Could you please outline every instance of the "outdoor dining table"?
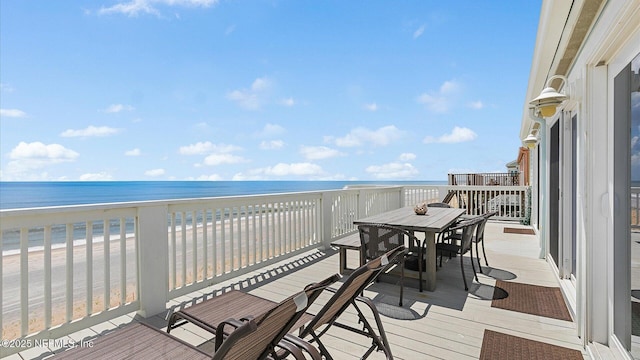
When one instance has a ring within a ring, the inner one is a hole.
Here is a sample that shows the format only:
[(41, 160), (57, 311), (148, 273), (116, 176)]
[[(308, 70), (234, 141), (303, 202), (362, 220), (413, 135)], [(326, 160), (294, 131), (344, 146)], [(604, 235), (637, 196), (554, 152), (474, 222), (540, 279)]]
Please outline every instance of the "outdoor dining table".
[[(436, 234), (445, 230), (467, 211), (465, 209), (449, 208), (429, 207), (426, 215), (417, 215), (412, 206), (408, 206), (367, 217), (355, 220), (353, 225), (368, 224), (372, 223), (379, 224), (384, 224), (399, 227), (412, 232), (421, 232), (425, 234), (424, 240), (426, 243), (426, 253), (425, 260), (426, 264), (423, 276), (423, 280), (425, 284), (424, 288), (429, 291), (434, 291), (436, 287), (436, 245), (435, 247)], [(420, 284), (420, 291), (422, 291), (422, 284)]]

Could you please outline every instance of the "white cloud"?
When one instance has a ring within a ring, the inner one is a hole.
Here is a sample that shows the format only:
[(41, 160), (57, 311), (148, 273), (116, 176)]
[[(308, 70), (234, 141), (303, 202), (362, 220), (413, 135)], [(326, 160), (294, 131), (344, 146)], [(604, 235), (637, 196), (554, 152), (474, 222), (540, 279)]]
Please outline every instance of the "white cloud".
[(13, 93), (15, 90), (15, 88), (9, 84), (5, 83), (0, 83), (0, 92), (11, 93)]
[(261, 103), (258, 98), (256, 94), (250, 92), (238, 90), (235, 90), (227, 94), (227, 98), (237, 103), (242, 107), (246, 109), (252, 110), (256, 110), (261, 107)]
[(114, 179), (111, 175), (105, 172), (101, 172), (99, 173), (90, 173), (82, 174), (79, 179), (82, 181), (106, 181)]
[(399, 156), (399, 160), (404, 162), (414, 160), (416, 157), (416, 155), (412, 153), (403, 153)]
[(65, 130), (60, 136), (65, 137), (101, 137), (113, 135), (119, 132), (121, 130), (105, 126), (95, 127), (97, 126), (89, 126), (88, 128), (76, 130), (72, 129)]
[(260, 144), (260, 149), (266, 150), (270, 150), (277, 149), (284, 147), (284, 142), (281, 140), (272, 140), (268, 141), (262, 141)]
[(393, 179), (407, 179), (415, 177), (419, 172), (412, 164), (406, 163), (395, 163), (391, 163), (380, 165), (373, 165), (369, 166), (364, 170), (368, 173), (371, 174), (374, 178), (382, 180)]
[(474, 101), (469, 103), (468, 106), (473, 109), (481, 109), (485, 107), (485, 106), (482, 101), (481, 101), (477, 100), (479, 101)]
[(0, 109), (0, 117), (1, 117), (21, 118), (26, 117), (26, 113), (24, 111), (17, 109)]
[(270, 86), (270, 81), (267, 79), (263, 77), (264, 78), (258, 78), (253, 82), (251, 86), (251, 90), (255, 92), (263, 91), (269, 88)]
[(342, 156), (345, 154), (337, 150), (333, 149), (323, 146), (315, 146), (317, 147), (309, 146), (302, 146), (300, 149), (300, 153), (308, 160), (319, 160), (337, 157)]
[(206, 156), (204, 160), (204, 164), (210, 166), (215, 166), (225, 164), (235, 164), (240, 163), (247, 162), (247, 160), (240, 156), (235, 155), (227, 153), (217, 153)]
[(446, 81), (441, 85), (440, 89), (440, 93), (443, 94), (450, 94), (456, 92), (460, 87), (460, 86), (457, 82), (453, 81)]
[(154, 169), (148, 170), (144, 172), (144, 175), (151, 177), (156, 177), (161, 176), (165, 174), (165, 170), (161, 168), (157, 168), (159, 169)]
[(295, 176), (299, 176), (318, 175), (322, 173), (322, 168), (316, 164), (310, 163), (304, 162), (306, 163), (292, 163), (288, 164), (284, 163), (279, 163), (272, 167), (263, 168), (264, 174), (272, 176), (280, 177), (293, 175)]
[(219, 144), (215, 144), (208, 142), (199, 142), (185, 146), (180, 147), (178, 151), (181, 155), (202, 155), (214, 153), (228, 153), (241, 150), (241, 148), (234, 145)]
[(267, 168), (266, 172), (268, 175), (283, 176), (294, 175), (298, 176), (303, 175), (318, 175), (322, 173), (321, 167), (315, 164), (309, 163), (292, 163), (290, 164), (280, 163), (272, 167)]
[(80, 155), (76, 152), (66, 148), (59, 144), (51, 144), (47, 145), (40, 142), (33, 142), (31, 143), (21, 142), (9, 154), (10, 159), (15, 160), (42, 160), (51, 163), (55, 163), (73, 161)]
[(136, 149), (129, 150), (125, 152), (125, 156), (140, 156), (141, 154), (141, 150), (138, 148), (134, 148)]
[(378, 110), (378, 105), (375, 103), (369, 103), (371, 104), (366, 104), (364, 105), (364, 109), (370, 111), (374, 112)]
[(104, 112), (109, 113), (118, 113), (124, 111), (131, 111), (135, 109), (135, 108), (129, 105), (117, 104), (112, 104), (104, 110)]
[(224, 179), (219, 175), (217, 174), (212, 174), (210, 175), (203, 175), (199, 176), (194, 180), (205, 181), (219, 181)]
[(343, 137), (335, 139), (335, 145), (342, 147), (354, 147), (367, 145), (376, 146), (385, 146), (402, 137), (403, 132), (398, 129), (395, 126), (391, 125), (374, 130), (370, 130), (365, 128), (358, 128), (354, 129), (348, 134)]
[(227, 98), (235, 102), (242, 107), (249, 110), (258, 110), (266, 102), (267, 92), (271, 86), (271, 81), (266, 78), (257, 78), (252, 84), (250, 89), (246, 89), (234, 90), (227, 94)]
[(428, 136), (424, 139), (424, 143), (455, 143), (466, 142), (471, 141), (477, 138), (477, 134), (469, 128), (455, 126), (451, 133), (443, 135), (437, 138), (432, 137)]
[(424, 93), (418, 96), (417, 101), (418, 103), (425, 104), (431, 111), (439, 113), (445, 113), (450, 109), (452, 101), (452, 97), (457, 93), (460, 87), (459, 83), (452, 81), (445, 81), (440, 87), (437, 92)]
[(248, 170), (248, 173), (239, 173), (233, 176), (233, 180), (261, 180), (273, 178), (279, 178), (298, 177), (303, 176), (307, 177), (320, 178), (324, 173), (321, 167), (312, 163), (305, 162), (303, 163), (279, 163), (273, 166)]
[(287, 107), (291, 107), (295, 105), (295, 102), (293, 98), (291, 97), (283, 99), (282, 98), (281, 103), (282, 105)]
[(9, 154), (9, 162), (3, 172), (3, 180), (49, 180), (48, 173), (35, 174), (31, 171), (44, 168), (57, 164), (76, 161), (79, 156), (77, 152), (66, 148), (59, 144), (45, 144), (41, 142), (31, 142), (33, 143), (20, 142)]
[(231, 153), (242, 150), (243, 149), (235, 145), (215, 144), (208, 142), (202, 142), (180, 147), (178, 151), (182, 155), (206, 155), (201, 164), (194, 164), (194, 166), (199, 167), (204, 165), (209, 166), (215, 166), (225, 164), (235, 164), (249, 161), (240, 156)]
[(422, 104), (425, 104), (431, 111), (439, 113), (443, 113), (447, 111), (449, 107), (449, 102), (446, 97), (432, 95), (424, 93), (418, 97), (417, 101)]
[(262, 138), (266, 138), (278, 136), (283, 134), (286, 132), (285, 128), (279, 125), (275, 124), (267, 123), (263, 128), (263, 129), (255, 133), (254, 136)]
[(99, 15), (118, 13), (133, 17), (144, 13), (156, 15), (161, 15), (156, 5), (191, 7), (209, 7), (218, 3), (218, 0), (132, 0), (129, 2), (121, 2), (109, 7), (103, 7), (98, 10)]
[(425, 29), (425, 25), (421, 25), (418, 29), (415, 30), (413, 34), (413, 38), (415, 39), (419, 37), (424, 33)]

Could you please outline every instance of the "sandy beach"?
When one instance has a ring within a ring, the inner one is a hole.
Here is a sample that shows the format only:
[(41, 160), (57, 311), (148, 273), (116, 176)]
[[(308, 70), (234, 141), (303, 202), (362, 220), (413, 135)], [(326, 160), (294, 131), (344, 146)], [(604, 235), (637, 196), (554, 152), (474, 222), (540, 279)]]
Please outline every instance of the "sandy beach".
[[(188, 226), (176, 226), (174, 232), (168, 228), (169, 256), (169, 289), (178, 288), (186, 284), (205, 280), (205, 265), (207, 278), (212, 278), (212, 274), (221, 274), (271, 257), (278, 253), (290, 251), (314, 240), (316, 235), (313, 231), (300, 228), (300, 223), (309, 223), (310, 219), (303, 219), (300, 214), (285, 211), (273, 214), (264, 213), (223, 222), (215, 221), (216, 242), (214, 250), (213, 241), (214, 224), (210, 222), (204, 227), (199, 223), (195, 228)], [(109, 299), (105, 301), (105, 244), (102, 237), (96, 237), (91, 246), (92, 274), (91, 314), (134, 301), (137, 297), (136, 240), (134, 236), (128, 236), (124, 242), (126, 296), (122, 296), (121, 265), (123, 249), (121, 239), (112, 239), (109, 243)], [(3, 291), (6, 295), (2, 310), (2, 338), (7, 339), (20, 338), (20, 266), (21, 258), (19, 254), (3, 255)], [(28, 253), (29, 334), (45, 329), (45, 270), (45, 251), (33, 250)], [(51, 250), (51, 328), (67, 321), (66, 281), (67, 251), (66, 244)], [(87, 244), (76, 244), (73, 248), (73, 287), (71, 320), (87, 316)], [(207, 234), (207, 265), (204, 264), (204, 232), (206, 228)], [(195, 260), (197, 266), (194, 276), (194, 239), (197, 250)], [(175, 268), (175, 276), (170, 272)], [(292, 222), (292, 215), (297, 218)]]

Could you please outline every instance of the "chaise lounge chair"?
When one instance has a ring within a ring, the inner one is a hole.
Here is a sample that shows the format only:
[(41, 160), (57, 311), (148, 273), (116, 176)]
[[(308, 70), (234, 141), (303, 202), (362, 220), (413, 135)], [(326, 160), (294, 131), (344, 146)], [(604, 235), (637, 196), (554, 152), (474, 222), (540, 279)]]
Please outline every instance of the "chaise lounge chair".
[(301, 340), (289, 335), (290, 341), (281, 341), (307, 309), (326, 287), (338, 279), (336, 275), (318, 283), (308, 285), (304, 291), (291, 296), (279, 303), (273, 303), (271, 307), (257, 316), (234, 319), (230, 318), (218, 324), (215, 334), (215, 352), (210, 354), (167, 333), (142, 323), (131, 324), (97, 339), (92, 347), (80, 347), (57, 354), (55, 359), (157, 359), (161, 358), (174, 359), (197, 359), (236, 360), (277, 358), (276, 349), (281, 346), (297, 358), (303, 358), (299, 345), (315, 359), (320, 359), (320, 355), (316, 349)]
[[(371, 345), (361, 359), (366, 359), (374, 350), (383, 351), (387, 359), (393, 359), (390, 347), (378, 311), (370, 299), (360, 296), (366, 287), (393, 264), (398, 256), (404, 256), (405, 250), (404, 245), (391, 250), (384, 255), (368, 262), (352, 272), (338, 289), (325, 288), (333, 294), (316, 315), (305, 314), (292, 329), (300, 327), (299, 338), (290, 334), (285, 335), (280, 347), (295, 344), (302, 339), (310, 338), (309, 342), (317, 344), (320, 351), (325, 359), (333, 359), (327, 348), (321, 341), (321, 337), (334, 325), (340, 328), (368, 337), (371, 341)], [(216, 312), (223, 311), (229, 316), (234, 316), (248, 307), (254, 311), (262, 307), (272, 306), (272, 301), (237, 291), (233, 296), (226, 300), (215, 297), (174, 313), (170, 317), (167, 329), (169, 331), (188, 322), (192, 323), (212, 332), (216, 329), (217, 319)], [(354, 306), (361, 328), (337, 322), (338, 318), (342, 315), (349, 306)], [(373, 315), (377, 331), (365, 316), (362, 310), (362, 305), (366, 306)]]

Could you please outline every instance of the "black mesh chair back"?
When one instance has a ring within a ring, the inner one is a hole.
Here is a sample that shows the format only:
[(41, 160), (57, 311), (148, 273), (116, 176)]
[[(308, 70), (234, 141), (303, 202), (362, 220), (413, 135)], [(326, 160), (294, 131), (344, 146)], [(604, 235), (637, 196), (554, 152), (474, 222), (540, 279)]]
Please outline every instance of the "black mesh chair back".
[[(474, 234), (478, 224), (485, 220), (481, 217), (477, 217), (472, 219), (464, 221), (449, 229), (450, 236), (455, 236), (455, 239), (447, 244), (446, 239), (446, 235), (444, 241), (436, 244), (436, 249), (440, 255), (440, 267), (442, 267), (443, 253), (447, 252), (451, 254), (456, 254), (460, 256), (460, 265), (465, 288), (468, 292), (468, 287), (464, 270), (463, 259), (462, 255), (470, 251), (471, 253), (471, 265), (477, 282), (478, 280), (474, 264), (472, 243)], [(461, 234), (457, 233), (461, 230)]]

